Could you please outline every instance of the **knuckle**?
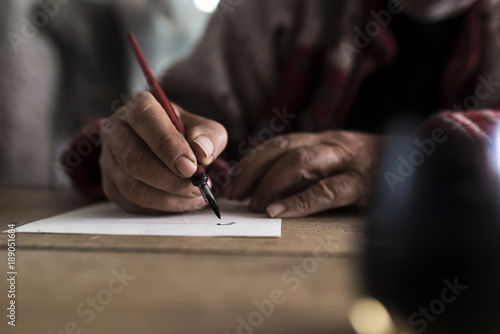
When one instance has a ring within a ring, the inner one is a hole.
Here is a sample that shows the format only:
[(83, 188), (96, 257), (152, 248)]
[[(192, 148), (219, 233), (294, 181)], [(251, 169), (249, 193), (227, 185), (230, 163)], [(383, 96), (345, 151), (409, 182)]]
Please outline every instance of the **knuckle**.
[(341, 149), (336, 149), (334, 148), (331, 153), (329, 157), (329, 158), (331, 165), (335, 166), (339, 166), (342, 165), (343, 162), (348, 161), (349, 161), (349, 157), (347, 156), (346, 155), (345, 151)]
[(286, 149), (290, 144), (292, 140), (292, 136), (290, 135), (281, 135), (273, 138), (270, 142), (271, 145), (276, 148), (281, 149)]
[(337, 184), (335, 184), (324, 179), (320, 181), (319, 181), (317, 185), (318, 192), (318, 196), (322, 198), (324, 200), (328, 202), (334, 202), (338, 197), (338, 193), (339, 187), (336, 187)]
[(357, 156), (357, 152), (355, 152), (348, 148), (344, 146), (342, 146), (338, 157), (339, 161), (353, 162), (354, 158)]
[(142, 99), (136, 101), (138, 102), (128, 102), (131, 103), (129, 109), (130, 111), (128, 117), (128, 122), (134, 127), (139, 127), (143, 126), (148, 123), (155, 111), (154, 109), (155, 103), (154, 97), (149, 93), (149, 95)]
[(134, 127), (140, 128), (146, 126), (152, 117), (152, 115), (154, 112), (152, 105), (148, 105), (150, 106), (146, 106), (133, 110), (135, 111), (131, 113), (129, 117), (129, 123)]
[(293, 156), (292, 157), (292, 158), (304, 165), (309, 165), (313, 157), (312, 156), (310, 149), (308, 149), (304, 147), (300, 147), (292, 151)]
[(297, 211), (306, 213), (310, 212), (312, 207), (311, 198), (303, 193), (300, 193), (302, 194), (297, 195), (294, 203)]
[(290, 151), (282, 162), (282, 168), (283, 172), (286, 172), (288, 177), (296, 183), (304, 181), (316, 180), (318, 177), (315, 172), (310, 170), (309, 165), (310, 162), (309, 155), (305, 149), (296, 149), (291, 151)]

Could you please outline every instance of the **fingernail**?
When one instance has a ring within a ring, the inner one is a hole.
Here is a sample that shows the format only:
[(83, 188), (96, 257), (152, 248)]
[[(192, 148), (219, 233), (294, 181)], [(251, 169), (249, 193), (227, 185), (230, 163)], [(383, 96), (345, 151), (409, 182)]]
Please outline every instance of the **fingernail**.
[(196, 171), (197, 167), (194, 162), (189, 159), (185, 156), (180, 156), (174, 163), (177, 170), (181, 175), (185, 177), (189, 177), (193, 175)]
[(197, 144), (205, 154), (205, 159), (207, 159), (213, 155), (214, 153), (215, 148), (213, 142), (207, 137), (203, 135), (200, 135), (194, 139), (193, 142)]
[(279, 215), (285, 211), (286, 209), (284, 205), (282, 204), (270, 204), (266, 209), (267, 213), (271, 216), (269, 217), (275, 217)]

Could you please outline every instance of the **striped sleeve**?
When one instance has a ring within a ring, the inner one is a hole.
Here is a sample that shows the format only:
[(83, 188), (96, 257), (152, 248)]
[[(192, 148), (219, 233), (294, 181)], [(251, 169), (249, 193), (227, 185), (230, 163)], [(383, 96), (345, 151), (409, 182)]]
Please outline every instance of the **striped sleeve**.
[(476, 146), (485, 148), (493, 143), (500, 132), (500, 112), (492, 109), (483, 109), (479, 110), (460, 112), (454, 112), (450, 111), (442, 112), (432, 116), (417, 129), (417, 133), (424, 132), (437, 128), (441, 128), (449, 136), (458, 140), (464, 140), (475, 144)]

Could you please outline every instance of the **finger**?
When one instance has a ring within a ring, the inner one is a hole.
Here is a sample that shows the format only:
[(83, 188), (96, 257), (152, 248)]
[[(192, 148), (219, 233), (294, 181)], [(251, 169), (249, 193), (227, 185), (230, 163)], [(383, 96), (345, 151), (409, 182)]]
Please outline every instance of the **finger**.
[(363, 190), (363, 186), (360, 176), (354, 172), (348, 172), (327, 178), (322, 180), (300, 193), (285, 199), (275, 202), (268, 206), (266, 210), (271, 217), (279, 217), (283, 218), (298, 217), (303, 217), (315, 213), (356, 203), (361, 198)]
[[(109, 168), (113, 169), (115, 163), (110, 159), (111, 155), (110, 152), (106, 152), (106, 146), (103, 142), (103, 150), (101, 154), (99, 162), (101, 166), (103, 191), (106, 197), (117, 204), (121, 207), (128, 212), (142, 214), (151, 214), (158, 213), (159, 211), (148, 209), (143, 208), (132, 203), (128, 201), (120, 194), (118, 190), (114, 184), (110, 175), (103, 170), (109, 166)], [(108, 161), (111, 160), (111, 163)]]
[(103, 177), (103, 187), (106, 197), (117, 204), (125, 211), (136, 214), (146, 214), (150, 215), (164, 213), (164, 211), (160, 211), (151, 209), (146, 209), (136, 205), (128, 201), (120, 194), (115, 185), (111, 182), (106, 182)]
[(158, 158), (173, 172), (182, 177), (191, 177), (196, 170), (196, 156), (183, 136), (173, 125), (165, 111), (153, 96), (148, 92), (144, 92), (132, 99), (127, 105), (122, 117), (144, 141), (151, 149)]
[(297, 134), (293, 135), (277, 136), (265, 144), (254, 149), (245, 156), (237, 165), (234, 169), (234, 173), (231, 176), (231, 183), (227, 192), (228, 198), (241, 200), (249, 197), (255, 188), (258, 181), (271, 166), (274, 162), (287, 152), (295, 148), (306, 146), (311, 146), (319, 143), (320, 137), (309, 134)]
[(202, 196), (192, 197), (177, 196), (155, 188), (131, 177), (116, 163), (109, 162), (113, 158), (108, 154), (102, 154), (101, 163), (102, 172), (106, 182), (107, 194), (112, 200), (123, 206), (127, 206), (127, 203), (131, 203), (133, 207), (137, 206), (146, 209), (151, 209), (166, 212), (180, 212), (200, 209), (206, 205)]
[(228, 137), (226, 129), (221, 124), (203, 117), (192, 114), (184, 110), (177, 105), (173, 105), (174, 109), (178, 112), (186, 130), (186, 137), (191, 147), (194, 152), (199, 163), (203, 165), (210, 165), (220, 154), (225, 148), (227, 144)]
[[(132, 129), (128, 124), (119, 120), (115, 120), (113, 135), (105, 137), (106, 147), (110, 152), (120, 167), (131, 177), (151, 186), (175, 195), (190, 197), (200, 196), (199, 190), (191, 184), (189, 179), (183, 178), (174, 173), (166, 166), (161, 161), (138, 135)], [(108, 158), (105, 162), (111, 164)]]
[(252, 200), (250, 208), (255, 211), (264, 211), (267, 206), (272, 202), (276, 200), (300, 191), (314, 183), (331, 175), (345, 170), (348, 164), (348, 160), (344, 159), (343, 151), (335, 146), (320, 145), (300, 147), (290, 151), (283, 155), (278, 161), (273, 164), (260, 181), (256, 190), (252, 196)]
[(201, 209), (201, 208), (205, 206), (205, 202), (202, 196), (194, 197), (187, 197), (177, 196), (157, 189), (132, 178), (118, 168), (115, 172), (115, 184), (119, 192), (125, 199), (134, 204), (144, 208), (170, 212), (181, 212)]

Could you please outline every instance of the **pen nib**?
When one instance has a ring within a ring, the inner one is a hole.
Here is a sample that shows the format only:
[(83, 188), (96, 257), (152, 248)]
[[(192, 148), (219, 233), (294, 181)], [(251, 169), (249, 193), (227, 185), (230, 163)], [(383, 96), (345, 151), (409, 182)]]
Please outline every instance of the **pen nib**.
[(208, 200), (207, 202), (210, 207), (218, 218), (221, 219), (220, 211), (219, 210), (218, 205), (214, 197), (208, 196)]
[(215, 214), (220, 220), (221, 218), (221, 217), (219, 209), (217, 205), (213, 206), (211, 206), (211, 207)]
[(207, 184), (206, 183), (201, 186), (200, 187), (200, 191), (205, 200), (205, 201), (210, 207), (218, 218), (221, 219), (221, 217), (218, 205), (216, 201)]

